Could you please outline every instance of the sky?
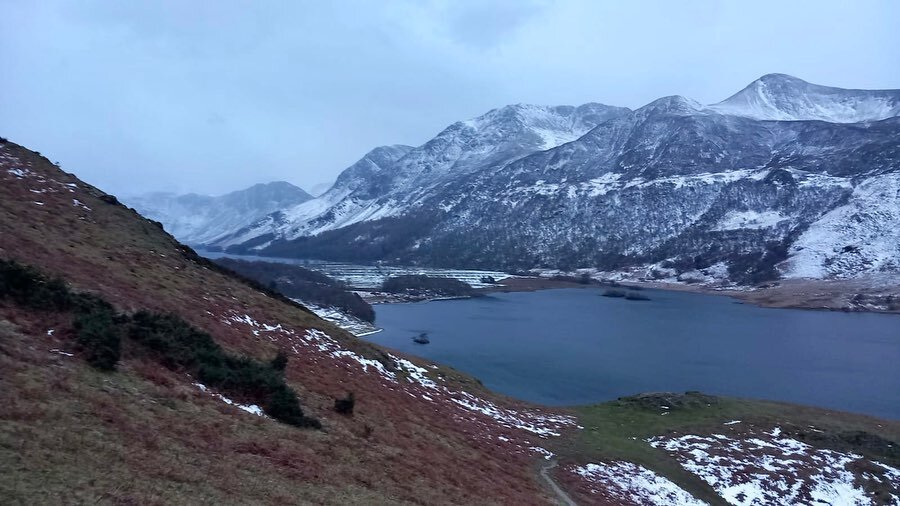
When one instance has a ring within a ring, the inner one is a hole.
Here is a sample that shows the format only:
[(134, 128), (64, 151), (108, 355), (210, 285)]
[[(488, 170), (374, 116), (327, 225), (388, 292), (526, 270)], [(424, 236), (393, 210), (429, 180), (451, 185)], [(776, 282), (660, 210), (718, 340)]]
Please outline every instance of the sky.
[(453, 0), (316, 1), (0, 0), (0, 135), (40, 152), (89, 183), (121, 196), (160, 191), (220, 194), (266, 181), (285, 180), (307, 189), (323, 189), (343, 170), (376, 146), (390, 144), (420, 145), (451, 124), (513, 102), (555, 105), (595, 102), (637, 108), (657, 98), (678, 93), (706, 104), (721, 101), (762, 75), (775, 72), (790, 74), (814, 83), (849, 88), (900, 89), (900, 1), (747, 1)]

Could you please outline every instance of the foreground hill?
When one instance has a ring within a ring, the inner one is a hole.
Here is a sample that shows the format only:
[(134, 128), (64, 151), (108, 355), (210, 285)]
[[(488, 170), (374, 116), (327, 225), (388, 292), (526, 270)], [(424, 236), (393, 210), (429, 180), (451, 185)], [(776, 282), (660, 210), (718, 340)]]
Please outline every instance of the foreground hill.
[(846, 279), (900, 272), (900, 102), (900, 90), (847, 90), (815, 85), (787, 75), (766, 75), (719, 104), (704, 106), (682, 96), (664, 97), (636, 110), (604, 108), (562, 135), (542, 136), (547, 124), (557, 124), (554, 109), (514, 105), (453, 125), (422, 147), (397, 149), (377, 159), (378, 171), (347, 170), (325, 196), (271, 215), (213, 244), (232, 251), (341, 260), (373, 260), (441, 266), (519, 269), (594, 269), (608, 275), (679, 282), (703, 282), (746, 286), (779, 279)]
[[(573, 417), (493, 397), (472, 380), (434, 365), (426, 368), (358, 340), (295, 305), (227, 275), (182, 246), (158, 226), (117, 202), (115, 198), (65, 173), (38, 154), (6, 141), (0, 143), (0, 257), (35, 266), (49, 276), (60, 276), (73, 291), (98, 295), (127, 315), (140, 310), (175, 314), (197, 330), (209, 333), (226, 352), (269, 362), (281, 350), (289, 355), (284, 378), (297, 393), (304, 413), (320, 421), (323, 429), (299, 429), (236, 408), (183, 372), (162, 366), (157, 358), (125, 338), (117, 373), (98, 372), (84, 362), (70, 315), (55, 311), (35, 311), (0, 298), (0, 354), (2, 377), (0, 424), (0, 495), (13, 502), (250, 503), (453, 503), (552, 502), (533, 469), (536, 448), (549, 435), (574, 428)], [(356, 405), (352, 417), (334, 412), (334, 401), (353, 391)]]
[(495, 396), (466, 376), (362, 342), (267, 289), (238, 278), (203, 259), (114, 198), (60, 170), (39, 154), (0, 140), (0, 436), (0, 497), (12, 503), (464, 504), (537, 504), (570, 503), (639, 505), (700, 504), (896, 504), (900, 499), (899, 423), (811, 408), (717, 398), (694, 393), (645, 395), (573, 410), (546, 409)]

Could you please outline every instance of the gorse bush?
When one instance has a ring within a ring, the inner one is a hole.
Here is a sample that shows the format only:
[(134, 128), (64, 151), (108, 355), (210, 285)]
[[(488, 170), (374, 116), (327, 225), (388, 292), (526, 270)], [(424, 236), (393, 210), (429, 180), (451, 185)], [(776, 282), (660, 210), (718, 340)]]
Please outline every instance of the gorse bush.
[(226, 353), (209, 335), (194, 328), (176, 315), (164, 315), (141, 311), (132, 316), (128, 328), (129, 337), (144, 346), (166, 367), (175, 370), (184, 370), (195, 375), (203, 383), (237, 397), (251, 399), (262, 406), (265, 412), (279, 421), (301, 427), (321, 427), (319, 421), (304, 415), (296, 395), (284, 382), (283, 372), (287, 362), (287, 356), (281, 353), (270, 363), (261, 362), (245, 357), (234, 356)]
[(120, 325), (124, 317), (117, 315), (111, 305), (98, 297), (87, 294), (80, 294), (75, 296), (75, 314), (74, 325), (79, 346), (89, 364), (100, 370), (107, 371), (115, 370), (121, 354), (121, 332)]
[(71, 292), (62, 280), (57, 278), (49, 279), (34, 268), (12, 261), (0, 260), (0, 299), (10, 299), (18, 305), (37, 310), (71, 311), (79, 349), (91, 366), (104, 371), (114, 371), (121, 355), (122, 339), (128, 337), (142, 350), (168, 369), (193, 374), (202, 382), (238, 398), (250, 400), (262, 406), (265, 412), (277, 420), (294, 426), (321, 428), (320, 421), (304, 415), (296, 394), (285, 382), (283, 374), (289, 357), (282, 351), (269, 363), (226, 353), (208, 334), (193, 327), (176, 315), (140, 311), (131, 316), (117, 313), (112, 305), (96, 295)]
[(18, 304), (32, 309), (52, 311), (64, 311), (70, 309), (73, 301), (71, 294), (63, 281), (57, 278), (48, 278), (31, 266), (23, 265), (13, 260), (0, 260), (0, 298), (9, 298)]
[(276, 356), (271, 362), (271, 367), (278, 371), (285, 371), (288, 361), (288, 356), (283, 350), (279, 350)]
[(354, 410), (355, 404), (355, 397), (353, 392), (348, 392), (347, 396), (342, 399), (335, 399), (334, 405), (334, 409), (337, 413), (345, 415), (352, 415)]
[(222, 363), (225, 354), (209, 334), (196, 330), (177, 316), (169, 314), (165, 315), (144, 311), (139, 311), (131, 316), (128, 328), (128, 336), (145, 347), (147, 351), (168, 369), (193, 369), (203, 363)]
[(0, 297), (12, 299), (16, 304), (32, 309), (44, 311), (67, 311), (74, 310), (75, 316), (73, 324), (76, 331), (77, 342), (88, 363), (100, 370), (109, 371), (114, 370), (119, 359), (121, 346), (115, 311), (110, 304), (93, 295), (72, 293), (60, 278), (49, 278), (30, 266), (20, 264), (12, 260), (0, 260)]

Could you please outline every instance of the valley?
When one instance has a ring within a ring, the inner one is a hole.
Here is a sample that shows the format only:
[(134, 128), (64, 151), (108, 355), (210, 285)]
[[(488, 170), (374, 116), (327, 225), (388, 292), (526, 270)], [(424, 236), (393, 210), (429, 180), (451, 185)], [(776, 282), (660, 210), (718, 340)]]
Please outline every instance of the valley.
[(0, 17), (3, 76), (0, 80), (0, 505), (521, 506), (900, 506), (900, 30), (900, 1), (762, 1), (390, 0), (338, 2), (66, 1), (4, 2)]
[[(1, 494), (15, 501), (129, 503), (173, 502), (551, 504), (570, 496), (577, 503), (643, 504), (896, 503), (900, 498), (897, 316), (873, 313), (896, 311), (896, 92), (824, 89), (783, 75), (768, 75), (724, 103), (704, 107), (681, 97), (663, 98), (635, 111), (594, 104), (577, 107), (509, 106), (452, 126), (424, 146), (378, 148), (345, 172), (331, 190), (314, 199), (292, 185), (259, 186), (221, 199), (163, 197), (178, 224), (147, 219), (119, 199), (63, 171), (44, 156), (4, 139), (0, 143), (0, 257), (19, 267), (5, 270), (0, 285), (0, 404)], [(476, 289), (477, 298), (377, 305), (374, 332), (346, 319), (345, 309), (371, 325), (366, 306), (348, 288), (392, 302), (435, 298), (422, 275), (464, 281)], [(205, 258), (168, 233), (208, 248), (203, 255), (287, 261), (329, 274), (256, 270), (255, 282)], [(286, 279), (295, 288), (310, 282), (324, 306), (276, 290)], [(760, 305), (841, 309), (835, 312), (766, 308), (689, 290), (723, 293)], [(67, 294), (49, 306), (34, 305), (33, 294)], [(386, 281), (400, 279), (401, 294), (380, 295)], [(865, 103), (863, 119), (837, 106)], [(209, 228), (203, 221), (241, 227), (236, 232)], [(215, 241), (186, 239), (209, 229)], [(814, 103), (797, 109), (799, 95)], [(23, 284), (22, 271), (39, 273)]]

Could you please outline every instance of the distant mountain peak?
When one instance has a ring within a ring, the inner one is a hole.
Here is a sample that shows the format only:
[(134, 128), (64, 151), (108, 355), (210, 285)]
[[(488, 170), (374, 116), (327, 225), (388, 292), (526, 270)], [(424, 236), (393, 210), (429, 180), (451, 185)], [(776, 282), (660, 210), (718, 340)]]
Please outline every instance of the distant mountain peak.
[(770, 73), (764, 75), (757, 79), (754, 83), (759, 82), (777, 82), (797, 84), (809, 84), (808, 82), (794, 76), (788, 74), (780, 73)]
[(696, 113), (704, 108), (700, 103), (688, 98), (678, 95), (673, 95), (660, 98), (640, 108), (637, 112), (642, 113), (647, 113), (651, 112), (656, 113), (691, 114)]
[(164, 227), (178, 239), (193, 244), (197, 244), (213, 240), (237, 228), (245, 226), (262, 217), (286, 207), (305, 202), (313, 198), (304, 190), (283, 180), (265, 183), (259, 183), (247, 188), (216, 197), (191, 193), (180, 195), (172, 193), (152, 193), (123, 198), (125, 202), (137, 209), (142, 215), (163, 223)]
[(779, 120), (784, 121), (813, 120), (841, 123), (876, 121), (900, 115), (900, 90), (866, 90), (846, 89), (817, 85), (786, 74), (772, 73), (758, 78), (743, 89), (720, 103), (708, 106), (708, 110), (719, 113), (747, 117), (759, 120)]

